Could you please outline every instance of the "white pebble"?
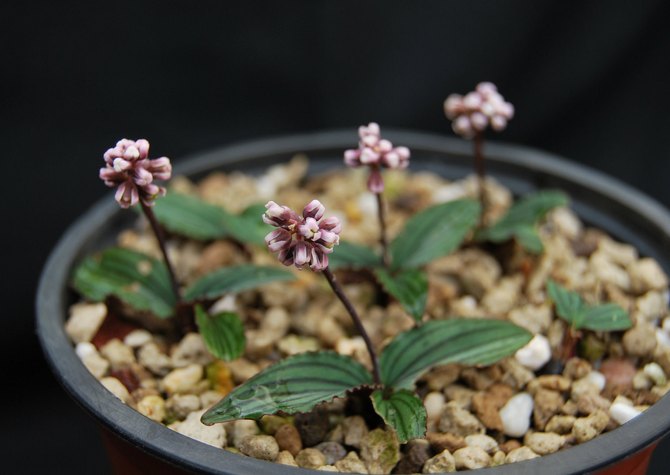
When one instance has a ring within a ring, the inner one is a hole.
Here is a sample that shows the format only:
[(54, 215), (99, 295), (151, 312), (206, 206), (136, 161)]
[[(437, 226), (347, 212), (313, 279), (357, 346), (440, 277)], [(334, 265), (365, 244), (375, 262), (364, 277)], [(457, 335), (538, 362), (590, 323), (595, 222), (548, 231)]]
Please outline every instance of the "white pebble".
[(670, 335), (670, 317), (667, 317), (663, 319), (662, 326), (663, 331)]
[(105, 319), (107, 312), (107, 308), (105, 304), (101, 303), (85, 303), (81, 302), (71, 306), (69, 310), (70, 315), (64, 329), (72, 341), (76, 343), (85, 342), (89, 342), (95, 335)]
[(643, 370), (646, 375), (653, 381), (656, 386), (662, 386), (666, 384), (667, 380), (666, 376), (663, 370), (659, 364), (653, 362), (644, 366)]
[[(666, 330), (664, 329), (658, 329), (657, 327), (656, 332), (656, 337), (657, 345), (661, 347), (668, 348), (670, 348), (670, 336)], [(665, 326), (665, 320), (664, 322), (664, 328)]]
[(374, 216), (377, 212), (377, 204), (376, 199), (374, 195), (370, 193), (364, 193), (360, 195), (357, 203), (360, 211), (363, 215)]
[(592, 371), (583, 378), (584, 379), (591, 382), (598, 388), (599, 392), (605, 388), (606, 382), (606, 376), (601, 373), (597, 371)]
[(86, 342), (81, 342), (76, 345), (75, 350), (78, 357), (83, 360), (85, 358), (98, 353), (96, 348), (93, 344)]
[(542, 335), (538, 334), (537, 333), (529, 343), (517, 351), (515, 355), (516, 360), (524, 366), (532, 370), (537, 370), (546, 364), (551, 358), (551, 348), (548, 339)]
[(123, 402), (126, 403), (130, 400), (131, 397), (127, 389), (117, 378), (111, 377), (105, 377), (100, 380), (100, 383), (115, 396)]
[(152, 335), (147, 331), (142, 329), (138, 329), (132, 331), (124, 338), (123, 343), (132, 348), (138, 348), (144, 345), (152, 340)]
[(499, 411), (503, 426), (503, 432), (512, 437), (522, 437), (528, 430), (530, 426), (530, 419), (534, 405), (533, 398), (529, 393), (522, 392), (512, 397)]
[(442, 203), (462, 198), (466, 196), (466, 190), (462, 183), (450, 183), (452, 184), (445, 185), (438, 188), (433, 192), (433, 201), (436, 203)]
[(212, 306), (208, 312), (213, 315), (220, 313), (227, 312), (238, 312), (238, 307), (235, 294), (228, 294), (216, 301)]
[(424, 404), (428, 420), (436, 420), (441, 416), (444, 404), (445, 404), (445, 396), (440, 392), (433, 391), (427, 394), (424, 399)]
[(621, 425), (624, 424), (639, 415), (641, 411), (627, 404), (620, 402), (615, 402), (610, 406), (609, 411), (610, 415), (615, 421)]
[(75, 352), (89, 372), (99, 379), (103, 377), (107, 372), (110, 365), (108, 361), (101, 356), (93, 344), (86, 342), (76, 344)]

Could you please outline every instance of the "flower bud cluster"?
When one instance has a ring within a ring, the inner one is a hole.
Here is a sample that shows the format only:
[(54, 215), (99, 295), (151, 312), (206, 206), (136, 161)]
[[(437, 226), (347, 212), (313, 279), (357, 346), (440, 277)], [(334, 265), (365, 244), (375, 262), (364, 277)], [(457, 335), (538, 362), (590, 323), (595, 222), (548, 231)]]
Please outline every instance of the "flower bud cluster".
[(153, 200), (158, 196), (165, 194), (165, 188), (155, 185), (154, 180), (168, 180), (171, 176), (172, 169), (170, 161), (166, 156), (155, 159), (149, 159), (149, 142), (143, 138), (136, 141), (124, 139), (117, 142), (116, 146), (107, 150), (104, 155), (106, 166), (100, 169), (99, 176), (108, 187), (117, 187), (115, 198), (122, 208), (127, 208), (136, 204), (141, 200), (146, 206), (153, 206)]
[(379, 125), (373, 122), (365, 126), (359, 126), (359, 149), (354, 149), (346, 150), (344, 154), (344, 161), (347, 166), (352, 167), (358, 167), (364, 165), (371, 166), (371, 172), (368, 182), (368, 189), (374, 193), (381, 193), (384, 188), (383, 182), (380, 171), (380, 167), (396, 169), (404, 169), (409, 165), (410, 151), (406, 146), (394, 147), (390, 141), (381, 138)]
[(514, 108), (512, 104), (505, 101), (495, 85), (489, 82), (482, 82), (477, 85), (475, 90), (463, 96), (456, 94), (450, 94), (444, 103), (445, 114), (452, 122), (452, 127), (455, 133), (465, 138), (472, 138), (476, 133), (484, 131), (490, 125), (493, 130), (500, 131), (505, 129), (508, 121), (514, 117)]
[(278, 253), (278, 259), (286, 266), (295, 265), (299, 270), (308, 265), (313, 271), (321, 271), (328, 267), (328, 255), (333, 251), (333, 247), (339, 243), (339, 234), (341, 230), (341, 225), (338, 218), (334, 217), (323, 218), (326, 208), (316, 199), (305, 206), (301, 216), (287, 206), (279, 205), (273, 201), (268, 202), (263, 217), (264, 222), (278, 228), (270, 233), (265, 237), (266, 244), (271, 252)]

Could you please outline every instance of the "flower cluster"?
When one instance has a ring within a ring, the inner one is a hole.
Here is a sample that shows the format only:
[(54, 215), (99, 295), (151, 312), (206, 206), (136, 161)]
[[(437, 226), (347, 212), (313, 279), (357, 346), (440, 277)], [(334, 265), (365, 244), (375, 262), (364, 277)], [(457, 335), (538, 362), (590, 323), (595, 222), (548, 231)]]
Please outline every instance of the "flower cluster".
[(99, 176), (108, 187), (117, 187), (115, 198), (122, 208), (127, 208), (136, 204), (141, 200), (146, 206), (152, 206), (155, 198), (159, 195), (165, 195), (165, 188), (153, 184), (153, 180), (166, 180), (170, 178), (172, 169), (170, 161), (166, 156), (155, 159), (148, 159), (149, 147), (149, 142), (143, 138), (136, 141), (125, 139), (118, 141), (115, 147), (109, 149), (104, 153), (105, 167), (100, 169)]
[(354, 149), (346, 150), (344, 154), (344, 160), (346, 165), (350, 167), (356, 167), (364, 165), (370, 166), (371, 172), (368, 182), (368, 187), (371, 192), (376, 193), (382, 193), (384, 186), (380, 171), (380, 167), (396, 169), (404, 169), (409, 165), (410, 151), (406, 146), (394, 147), (390, 141), (381, 138), (379, 125), (373, 122), (365, 126), (359, 126), (359, 149)]
[(262, 217), (264, 222), (278, 228), (267, 235), (265, 239), (270, 251), (278, 253), (278, 259), (286, 266), (294, 265), (301, 270), (307, 264), (313, 271), (320, 271), (328, 268), (328, 256), (333, 250), (334, 245), (339, 244), (339, 234), (341, 230), (341, 225), (338, 218), (330, 217), (323, 219), (325, 208), (318, 200), (313, 200), (304, 208), (301, 216), (288, 207), (279, 205), (273, 201), (268, 202), (265, 206), (267, 210)]
[(455, 133), (465, 138), (471, 138), (478, 132), (484, 131), (490, 125), (495, 131), (503, 131), (508, 121), (512, 119), (514, 114), (514, 108), (511, 103), (505, 101), (495, 85), (489, 82), (482, 82), (477, 85), (475, 90), (463, 96), (456, 94), (452, 94), (443, 102), (446, 115), (452, 122), (452, 127)]

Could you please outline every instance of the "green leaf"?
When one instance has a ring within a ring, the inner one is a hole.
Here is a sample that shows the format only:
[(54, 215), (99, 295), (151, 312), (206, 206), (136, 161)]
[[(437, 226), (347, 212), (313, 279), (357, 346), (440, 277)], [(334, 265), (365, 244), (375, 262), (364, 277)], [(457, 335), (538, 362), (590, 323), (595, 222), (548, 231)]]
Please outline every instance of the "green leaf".
[(470, 199), (463, 199), (433, 206), (417, 214), (408, 220), (404, 228), (391, 244), (392, 265), (394, 269), (419, 267), (437, 258), (450, 253), (458, 247), (478, 221), (481, 208), (478, 202)]
[(515, 238), (521, 247), (534, 254), (541, 254), (544, 248), (543, 244), (536, 229), (530, 226), (519, 226), (515, 233)]
[(214, 315), (210, 315), (203, 309), (201, 305), (195, 305), (195, 317), (201, 335), (207, 348), (211, 354), (217, 358), (227, 361), (233, 360), (241, 356), (245, 347), (245, 337), (243, 325), (239, 317), (235, 313), (225, 312)]
[(581, 327), (583, 318), (583, 313), (585, 309), (585, 305), (580, 295), (576, 292), (570, 291), (549, 278), (546, 285), (549, 298), (554, 302), (557, 315), (567, 321), (573, 327), (577, 329)]
[(586, 309), (584, 315), (582, 327), (594, 331), (609, 331), (624, 330), (630, 328), (633, 324), (628, 314), (623, 308), (616, 304), (612, 303), (606, 303), (606, 304), (594, 306)]
[(258, 419), (262, 416), (283, 412), (289, 414), (308, 411), (320, 403), (344, 396), (346, 392), (361, 386), (372, 384), (371, 374), (359, 363), (349, 357), (332, 352), (312, 352), (300, 354), (283, 359), (262, 371), (236, 388), (223, 399), (206, 412), (201, 419), (204, 424), (210, 425), (214, 423), (246, 418), (251, 419)]
[(612, 331), (628, 329), (632, 326), (632, 321), (626, 311), (619, 306), (613, 303), (609, 303), (591, 306), (585, 303), (582, 298), (577, 292), (571, 291), (561, 286), (554, 281), (549, 279), (547, 283), (547, 291), (550, 299), (554, 302), (557, 315), (569, 323), (573, 328), (578, 329), (583, 328), (596, 331)]
[(138, 310), (148, 311), (161, 318), (167, 318), (173, 315), (176, 302), (176, 298), (172, 290), (167, 269), (163, 262), (143, 254), (123, 248), (110, 248), (97, 255), (86, 258), (75, 270), (73, 278), (73, 287), (86, 298), (95, 301), (103, 301), (107, 296), (113, 295)]
[(426, 410), (421, 400), (412, 392), (407, 390), (401, 389), (385, 397), (384, 390), (375, 390), (370, 396), (375, 410), (382, 418), (386, 424), (392, 427), (396, 432), (400, 443), (404, 443), (415, 438), (424, 437), (426, 430)]
[(220, 269), (204, 276), (192, 284), (184, 293), (184, 299), (188, 301), (199, 299), (206, 299), (216, 298), (225, 293), (239, 292), (245, 290), (251, 289), (271, 282), (293, 280), (294, 276), (291, 272), (278, 267), (262, 266), (258, 266), (250, 264), (244, 264)]
[(178, 193), (170, 192), (155, 202), (154, 213), (158, 221), (170, 232), (199, 240), (211, 240), (226, 237), (228, 228), (225, 222), (228, 213), (220, 207), (205, 202), (196, 197)]
[(263, 222), (261, 217), (265, 210), (264, 205), (252, 205), (238, 215), (230, 213), (221, 207), (210, 204), (194, 196), (177, 193), (168, 193), (164, 198), (155, 201), (154, 212), (159, 221), (168, 231), (198, 240), (210, 240), (231, 237), (239, 242), (263, 245), (265, 235), (270, 231), (270, 227)]
[(456, 362), (473, 365), (489, 365), (512, 353), (530, 341), (533, 335), (524, 329), (506, 321), (482, 319), (460, 319), (434, 320), (399, 334), (383, 351), (379, 361), (382, 381), (386, 386), (411, 389), (419, 376), (435, 365)]
[(428, 294), (428, 280), (427, 276), (424, 272), (417, 269), (411, 269), (402, 271), (392, 274), (381, 268), (379, 268), (374, 271), (377, 278), (387, 292), (398, 300), (405, 310), (419, 323), (424, 315)]
[(351, 268), (355, 269), (366, 268), (373, 268), (381, 265), (381, 258), (375, 254), (373, 250), (365, 246), (345, 241), (340, 241), (339, 245), (337, 245), (329, 256), (329, 266), (331, 270), (335, 270), (339, 268)]
[(226, 213), (222, 220), (227, 233), (240, 243), (249, 243), (261, 246), (265, 245), (264, 237), (273, 229), (262, 221), (262, 216), (266, 210), (264, 205), (257, 204), (247, 207), (241, 214), (237, 215)]
[(477, 240), (487, 240), (495, 242), (503, 242), (514, 237), (522, 247), (530, 252), (539, 253), (544, 249), (535, 229), (538, 223), (548, 212), (554, 208), (568, 205), (568, 198), (564, 193), (553, 190), (544, 190), (526, 196), (514, 203), (505, 215), (493, 225), (478, 232)]

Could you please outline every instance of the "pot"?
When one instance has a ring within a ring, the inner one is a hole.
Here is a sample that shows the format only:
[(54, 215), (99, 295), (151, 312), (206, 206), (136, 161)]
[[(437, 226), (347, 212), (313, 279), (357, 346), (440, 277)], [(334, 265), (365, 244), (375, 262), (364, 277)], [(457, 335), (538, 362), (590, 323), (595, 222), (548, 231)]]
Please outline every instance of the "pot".
[[(133, 213), (122, 212), (109, 196), (98, 203), (70, 227), (50, 256), (42, 273), (37, 296), (37, 333), (47, 360), (61, 383), (74, 399), (100, 423), (115, 472), (120, 474), (201, 472), (230, 475), (293, 475), (316, 472), (262, 461), (224, 451), (185, 437), (143, 416), (119, 401), (93, 377), (78, 359), (63, 328), (68, 306), (77, 297), (69, 290), (68, 282), (75, 264), (88, 254), (111, 243), (119, 230), (135, 219)], [(517, 195), (544, 188), (560, 188), (570, 195), (572, 209), (587, 223), (605, 230), (616, 239), (634, 245), (642, 255), (653, 257), (666, 271), (670, 271), (670, 212), (650, 198), (622, 183), (601, 173), (546, 153), (521, 146), (487, 143), (485, 151), (489, 174), (507, 186)], [(666, 396), (640, 416), (624, 425), (589, 442), (540, 458), (480, 471), (482, 475), (530, 474), (559, 475), (588, 472), (644, 474), (655, 444), (670, 431), (670, 397)], [(198, 179), (211, 171), (241, 169), (249, 173), (259, 172), (271, 165), (284, 162), (296, 153), (306, 153), (311, 159), (310, 174), (342, 166), (342, 152), (356, 143), (355, 134), (350, 131), (334, 131), (262, 140), (228, 147), (201, 154), (179, 164), (174, 171)], [(429, 170), (451, 178), (462, 177), (472, 172), (472, 159), (470, 143), (436, 135), (396, 130), (385, 134), (394, 143), (408, 146), (412, 151), (412, 171)]]

